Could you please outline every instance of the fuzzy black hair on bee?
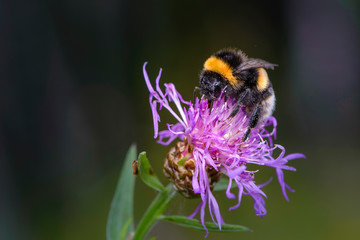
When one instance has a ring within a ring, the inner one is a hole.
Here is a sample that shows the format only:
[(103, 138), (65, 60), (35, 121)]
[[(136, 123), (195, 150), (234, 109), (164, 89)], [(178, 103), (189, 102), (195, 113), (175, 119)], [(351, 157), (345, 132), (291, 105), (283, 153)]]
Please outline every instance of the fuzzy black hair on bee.
[(275, 97), (272, 85), (265, 69), (274, 69), (276, 65), (260, 59), (249, 58), (241, 51), (230, 49), (223, 49), (211, 56), (205, 61), (203, 70), (200, 75), (200, 91), (203, 96), (211, 101), (219, 97), (223, 89), (226, 97), (231, 97), (236, 101), (237, 105), (230, 116), (232, 117), (236, 115), (242, 106), (246, 107), (246, 111), (250, 118), (249, 123), (249, 127), (243, 139), (245, 141), (249, 138), (252, 128), (256, 127), (258, 123), (266, 120), (273, 112), (275, 108)]

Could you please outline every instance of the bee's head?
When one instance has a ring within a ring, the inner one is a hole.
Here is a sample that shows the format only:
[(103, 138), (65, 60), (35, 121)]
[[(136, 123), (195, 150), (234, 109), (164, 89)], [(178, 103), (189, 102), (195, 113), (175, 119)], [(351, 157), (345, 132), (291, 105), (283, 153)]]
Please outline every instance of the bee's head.
[(203, 71), (200, 76), (200, 86), (202, 95), (204, 95), (207, 99), (212, 100), (213, 100), (219, 97), (222, 91), (225, 87), (226, 86), (226, 82), (225, 81), (221, 75), (215, 72), (211, 71)]

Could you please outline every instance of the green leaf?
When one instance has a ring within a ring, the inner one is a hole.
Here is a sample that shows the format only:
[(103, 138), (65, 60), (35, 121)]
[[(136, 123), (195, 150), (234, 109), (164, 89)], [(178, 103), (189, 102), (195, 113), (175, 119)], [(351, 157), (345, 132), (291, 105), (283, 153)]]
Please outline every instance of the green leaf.
[[(214, 188), (213, 191), (222, 191), (227, 189), (229, 182), (229, 178), (224, 176), (222, 176), (220, 182), (217, 183)], [(231, 189), (232, 188), (233, 188), (237, 186), (234, 180), (232, 183)]]
[(134, 220), (130, 217), (125, 223), (123, 227), (121, 232), (120, 237), (121, 240), (126, 239), (127, 235), (128, 236), (127, 232), (129, 228), (130, 224), (134, 223), (133, 222), (132, 220)]
[(156, 236), (154, 236), (148, 239), (149, 240), (155, 240), (156, 238)]
[(135, 143), (129, 149), (126, 155), (120, 175), (116, 188), (115, 193), (111, 205), (108, 217), (106, 232), (107, 240), (123, 240), (127, 238), (130, 233), (134, 231), (133, 214), (133, 198), (134, 192), (135, 178), (131, 164), (136, 158), (137, 152)]
[(143, 152), (139, 154), (138, 161), (138, 167), (139, 175), (143, 182), (149, 186), (150, 187), (157, 190), (158, 191), (163, 191), (165, 188), (159, 180), (156, 175), (152, 169), (150, 164), (146, 156), (146, 152)]
[[(183, 226), (189, 228), (205, 231), (205, 230), (200, 221), (195, 219), (191, 219), (184, 216), (160, 216), (159, 219), (174, 223), (178, 225)], [(208, 231), (215, 232), (237, 232), (248, 231), (252, 231), (252, 230), (244, 226), (238, 225), (222, 224), (221, 226), (221, 230), (219, 230), (219, 227), (215, 224), (211, 222), (206, 222), (205, 225), (208, 230)]]
[(138, 225), (132, 240), (143, 240), (148, 232), (150, 231), (154, 224), (159, 218), (164, 211), (165, 211), (172, 200), (176, 195), (176, 192), (172, 184), (168, 184), (168, 185), (164, 190), (164, 191), (159, 192), (157, 196), (150, 205), (140, 221)]

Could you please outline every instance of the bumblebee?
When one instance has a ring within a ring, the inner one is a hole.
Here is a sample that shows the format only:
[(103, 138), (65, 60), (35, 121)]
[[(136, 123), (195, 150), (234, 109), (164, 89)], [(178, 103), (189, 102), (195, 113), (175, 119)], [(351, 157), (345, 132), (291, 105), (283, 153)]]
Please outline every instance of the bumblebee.
[(212, 101), (218, 98), (223, 90), (226, 97), (234, 99), (236, 106), (229, 117), (234, 117), (239, 111), (242, 105), (244, 106), (249, 117), (249, 126), (242, 140), (245, 141), (249, 138), (251, 131), (259, 122), (263, 122), (273, 113), (275, 106), (275, 97), (271, 82), (265, 69), (274, 69), (275, 65), (260, 59), (248, 58), (243, 52), (232, 49), (223, 49), (211, 56), (205, 61), (203, 70), (200, 75), (200, 87), (197, 87), (202, 95), (209, 100)]

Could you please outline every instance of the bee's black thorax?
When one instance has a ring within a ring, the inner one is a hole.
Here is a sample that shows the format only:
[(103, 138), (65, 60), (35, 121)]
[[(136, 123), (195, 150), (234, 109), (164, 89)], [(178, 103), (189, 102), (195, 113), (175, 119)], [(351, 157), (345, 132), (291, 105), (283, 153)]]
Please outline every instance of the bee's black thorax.
[(245, 59), (244, 60), (245, 56), (239, 52), (237, 52), (233, 50), (222, 50), (213, 55), (215, 56), (227, 63), (230, 67), (234, 69), (239, 66), (241, 65), (241, 64)]

